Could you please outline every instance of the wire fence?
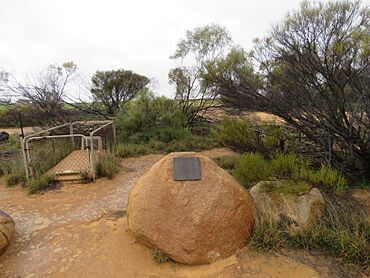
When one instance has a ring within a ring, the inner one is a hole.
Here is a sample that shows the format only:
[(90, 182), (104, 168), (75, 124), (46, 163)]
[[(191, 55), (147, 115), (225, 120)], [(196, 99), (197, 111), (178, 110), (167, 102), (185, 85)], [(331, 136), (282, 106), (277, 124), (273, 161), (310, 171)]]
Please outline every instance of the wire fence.
[(68, 175), (80, 175), (84, 173), (88, 174), (95, 179), (95, 165), (99, 159), (99, 155), (107, 150), (113, 150), (115, 143), (115, 126), (113, 121), (95, 121), (93, 122), (79, 122), (69, 123), (38, 132), (27, 136), (22, 139), (22, 151), (27, 180), (39, 177), (46, 173), (57, 176)]

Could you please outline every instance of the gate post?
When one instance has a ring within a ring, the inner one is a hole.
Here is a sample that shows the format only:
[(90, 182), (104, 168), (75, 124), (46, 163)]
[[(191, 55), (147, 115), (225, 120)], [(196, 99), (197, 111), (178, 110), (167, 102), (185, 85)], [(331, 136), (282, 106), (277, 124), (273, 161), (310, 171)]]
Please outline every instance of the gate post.
[(25, 170), (26, 178), (28, 182), (29, 180), (29, 168), (28, 164), (27, 159), (25, 148), (24, 138), (21, 136), (20, 135), (21, 146), (21, 150), (23, 162)]
[(93, 136), (93, 132), (91, 132), (90, 135), (90, 171), (94, 182), (96, 177), (95, 174), (95, 168), (94, 153)]
[[(70, 135), (71, 135), (75, 134), (74, 133), (73, 127), (73, 123), (70, 123), (69, 126), (70, 131)], [(71, 138), (72, 148), (73, 151), (75, 148), (75, 144), (73, 135)]]

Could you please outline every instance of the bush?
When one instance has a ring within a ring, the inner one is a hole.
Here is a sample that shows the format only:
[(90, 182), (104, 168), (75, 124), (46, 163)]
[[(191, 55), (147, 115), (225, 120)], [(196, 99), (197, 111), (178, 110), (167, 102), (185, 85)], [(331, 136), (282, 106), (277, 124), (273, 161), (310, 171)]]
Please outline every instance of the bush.
[(309, 180), (314, 183), (317, 184), (321, 185), (324, 189), (329, 190), (341, 190), (346, 186), (347, 182), (345, 178), (335, 169), (329, 167), (323, 164), (320, 169), (319, 171), (312, 172), (309, 176)]
[(121, 142), (126, 142), (138, 144), (146, 143), (152, 140), (159, 140), (165, 142), (169, 142), (173, 140), (180, 140), (188, 136), (190, 133), (186, 128), (186, 117), (182, 112), (175, 101), (164, 97), (156, 97), (151, 93), (147, 91), (143, 91), (136, 99), (132, 101), (118, 114), (117, 125), (117, 134)]
[(97, 177), (106, 177), (110, 179), (112, 179), (118, 172), (118, 162), (117, 158), (115, 154), (111, 152), (106, 152), (100, 156), (98, 161), (95, 167), (96, 167), (96, 173)]
[(116, 147), (116, 155), (119, 157), (132, 157), (154, 153), (166, 153), (178, 151), (198, 151), (213, 148), (219, 145), (217, 135), (211, 132), (209, 136), (205, 137), (201, 136), (195, 136), (193, 135), (187, 136), (181, 140), (173, 140), (167, 143), (161, 141), (157, 141), (152, 139), (146, 143), (137, 144), (133, 143), (125, 144), (118, 144)]
[(215, 160), (221, 167), (230, 171), (242, 185), (247, 186), (254, 182), (257, 182), (265, 179), (274, 177), (288, 179), (293, 179), (292, 184), (297, 186), (296, 190), (299, 190), (298, 186), (307, 187), (308, 183), (317, 185), (318, 186), (326, 191), (340, 191), (346, 186), (347, 182), (345, 178), (336, 170), (324, 165), (323, 164), (319, 170), (315, 170), (311, 168), (308, 161), (302, 158), (298, 158), (293, 154), (276, 154), (271, 160), (265, 159), (258, 153), (248, 153), (238, 157), (230, 157), (218, 158)]
[(366, 212), (359, 206), (353, 203), (353, 201), (336, 195), (326, 195), (325, 198), (328, 204), (325, 208), (324, 215), (310, 226), (300, 231), (294, 231), (289, 229), (284, 220), (278, 223), (262, 215), (257, 215), (253, 232), (250, 237), (250, 241), (251, 245), (258, 249), (269, 250), (281, 247), (303, 248), (308, 250), (324, 252), (330, 255), (342, 258), (342, 259), (368, 268), (370, 261), (370, 247), (369, 243), (370, 237), (370, 226), (366, 218)]
[(284, 178), (289, 178), (291, 177), (299, 171), (298, 167), (298, 161), (297, 157), (293, 154), (277, 154), (270, 162), (271, 168), (274, 174), (279, 177)]
[(257, 213), (255, 219), (255, 223), (253, 231), (250, 236), (249, 241), (250, 239), (250, 245), (257, 249), (264, 250), (273, 250), (282, 247), (284, 243), (287, 233), (283, 226), (278, 223), (272, 219), (261, 215)]
[(57, 187), (58, 185), (54, 176), (44, 175), (27, 183), (27, 188), (29, 192), (29, 193), (33, 194), (47, 189), (51, 189)]
[(229, 117), (225, 117), (221, 123), (221, 128), (220, 139), (223, 144), (234, 149), (244, 152), (259, 152), (265, 155), (270, 155), (279, 151), (283, 151), (280, 148), (280, 141), (286, 136), (283, 129), (279, 126), (275, 125), (253, 126), (246, 120), (240, 120)]
[(263, 158), (260, 154), (256, 153), (248, 153), (241, 156), (239, 163), (237, 167), (233, 172), (233, 174), (236, 178), (242, 185), (247, 186), (254, 182), (258, 181), (263, 180), (271, 176), (271, 170), (269, 165)]
[(289, 244), (294, 247), (303, 248), (311, 250), (323, 251), (334, 256), (340, 257), (348, 261), (368, 267), (370, 263), (370, 225), (367, 219), (366, 211), (362, 207), (357, 205), (350, 199), (335, 195), (326, 195), (327, 204), (323, 217), (316, 222), (308, 229), (300, 233), (292, 235)]
[(279, 193), (288, 194), (292, 195), (296, 197), (309, 192), (311, 188), (311, 186), (308, 182), (304, 181), (294, 180), (289, 180), (287, 181), (281, 181), (281, 186), (276, 186), (276, 183), (264, 183), (264, 188), (262, 189), (266, 192), (271, 192), (271, 191)]
[(5, 175), (7, 175), (6, 180), (7, 187), (8, 186), (13, 186), (20, 183), (24, 184), (26, 181), (26, 176), (23, 161), (18, 157), (13, 160), (2, 163), (0, 163), (0, 172), (1, 172)]
[(220, 157), (215, 158), (214, 161), (221, 167), (227, 170), (231, 170), (236, 168), (238, 166), (241, 156), (242, 155), (237, 154), (235, 155), (228, 155)]
[(90, 172), (88, 171), (84, 171), (80, 173), (81, 181), (83, 183), (88, 183), (93, 181), (93, 178)]

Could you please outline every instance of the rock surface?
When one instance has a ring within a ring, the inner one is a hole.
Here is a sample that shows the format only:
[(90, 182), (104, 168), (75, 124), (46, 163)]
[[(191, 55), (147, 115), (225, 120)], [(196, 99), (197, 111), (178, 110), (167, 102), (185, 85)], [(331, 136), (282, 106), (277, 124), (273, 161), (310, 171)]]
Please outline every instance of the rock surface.
[(0, 211), (0, 255), (5, 251), (11, 240), (14, 234), (15, 229), (15, 225), (13, 220), (12, 219), (9, 215), (2, 211)]
[(323, 196), (319, 189), (315, 188), (310, 189), (309, 192), (299, 196), (271, 191), (266, 191), (265, 188), (275, 188), (284, 186), (284, 183), (280, 181), (261, 181), (250, 189), (250, 193), (256, 205), (257, 211), (261, 216), (267, 216), (274, 221), (278, 222), (283, 220), (287, 220), (296, 227), (303, 228), (310, 223), (322, 215), (325, 205), (325, 201)]
[[(200, 264), (209, 263), (219, 258), (224, 258), (230, 256), (238, 249), (244, 246), (253, 226), (254, 204), (248, 192), (238, 184), (230, 174), (221, 168), (208, 157), (195, 153), (172, 153), (158, 162), (136, 182), (128, 198), (128, 221), (130, 229), (136, 238), (146, 245), (157, 248), (178, 262), (186, 264)], [(200, 159), (202, 179), (195, 181), (173, 181), (172, 158), (180, 156), (194, 156)]]

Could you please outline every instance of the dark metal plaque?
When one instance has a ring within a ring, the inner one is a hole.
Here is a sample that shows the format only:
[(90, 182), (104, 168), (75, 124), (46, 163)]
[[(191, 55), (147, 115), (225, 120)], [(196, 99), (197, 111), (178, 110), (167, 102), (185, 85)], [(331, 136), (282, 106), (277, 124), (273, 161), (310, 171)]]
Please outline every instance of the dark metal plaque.
[(199, 158), (195, 157), (175, 157), (173, 160), (173, 179), (176, 181), (196, 180), (200, 180), (201, 178), (201, 171), (200, 162)]

